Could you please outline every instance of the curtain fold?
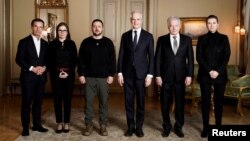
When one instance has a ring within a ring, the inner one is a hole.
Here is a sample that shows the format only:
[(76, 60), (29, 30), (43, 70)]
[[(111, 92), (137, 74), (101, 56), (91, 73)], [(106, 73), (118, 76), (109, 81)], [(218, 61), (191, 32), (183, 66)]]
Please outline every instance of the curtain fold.
[(250, 17), (249, 19), (250, 15), (250, 1), (248, 0), (243, 1), (245, 2), (245, 9), (243, 9), (245, 14), (244, 17), (244, 24), (246, 29), (245, 40), (245, 46), (247, 49), (247, 61), (246, 72), (245, 70), (246, 74), (250, 74), (250, 34), (249, 36), (250, 30)]

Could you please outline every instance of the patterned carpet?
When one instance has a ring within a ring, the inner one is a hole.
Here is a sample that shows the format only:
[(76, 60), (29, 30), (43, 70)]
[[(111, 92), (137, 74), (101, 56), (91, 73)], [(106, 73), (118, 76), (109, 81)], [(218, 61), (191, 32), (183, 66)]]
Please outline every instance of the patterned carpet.
[[(49, 133), (41, 133), (30, 130), (30, 136), (26, 137), (19, 136), (15, 141), (127, 141), (127, 140), (131, 141), (135, 141), (139, 140), (144, 141), (161, 141), (165, 140), (172, 141), (183, 141), (181, 140), (190, 141), (206, 141), (207, 139), (200, 139), (201, 125), (202, 121), (201, 120), (201, 114), (195, 111), (192, 115), (188, 114), (185, 115), (185, 124), (183, 130), (185, 137), (181, 139), (176, 136), (172, 131), (169, 136), (170, 137), (164, 138), (161, 136), (162, 128), (161, 123), (162, 125), (162, 120), (160, 111), (156, 110), (146, 111), (145, 118), (144, 126), (143, 128), (145, 136), (143, 138), (139, 138), (134, 135), (131, 137), (126, 137), (123, 135), (126, 129), (126, 124), (125, 115), (124, 111), (112, 109), (110, 107), (109, 112), (109, 120), (108, 131), (109, 135), (105, 137), (98, 134), (99, 128), (98, 120), (96, 117), (94, 121), (94, 127), (95, 125), (94, 131), (91, 135), (87, 137), (82, 135), (82, 133), (85, 127), (83, 119), (83, 109), (72, 109), (71, 121), (70, 132), (66, 133), (56, 134), (54, 130), (56, 128), (54, 112), (53, 110), (49, 111), (43, 115), (43, 125), (49, 129)], [(172, 116), (172, 124), (175, 124), (173, 119), (174, 115), (170, 115)]]

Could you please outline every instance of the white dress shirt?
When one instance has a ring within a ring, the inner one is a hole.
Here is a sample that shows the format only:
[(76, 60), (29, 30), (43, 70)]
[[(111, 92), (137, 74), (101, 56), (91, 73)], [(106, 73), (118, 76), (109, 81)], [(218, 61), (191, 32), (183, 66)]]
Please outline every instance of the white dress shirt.
[(38, 58), (39, 57), (40, 51), (40, 45), (41, 41), (40, 37), (39, 39), (33, 35), (31, 34), (34, 42), (37, 54)]
[[(40, 51), (40, 46), (41, 44), (40, 45), (41, 41), (40, 37), (39, 39), (33, 35), (31, 33), (32, 39), (33, 37), (33, 42), (34, 42), (37, 54), (38, 58), (39, 57)], [(33, 71), (31, 70), (35, 67), (33, 66), (32, 65), (29, 69), (29, 71)]]

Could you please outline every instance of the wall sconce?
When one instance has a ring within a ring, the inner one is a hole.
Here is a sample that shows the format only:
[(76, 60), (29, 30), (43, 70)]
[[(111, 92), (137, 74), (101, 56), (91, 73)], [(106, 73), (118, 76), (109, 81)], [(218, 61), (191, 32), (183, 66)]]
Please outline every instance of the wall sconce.
[(241, 55), (239, 55), (240, 41), (241, 36), (238, 35), (245, 35), (246, 34), (246, 30), (243, 25), (241, 28), (240, 24), (237, 24), (234, 28), (235, 33), (237, 33), (236, 40), (236, 46), (237, 44), (236, 53), (236, 58), (235, 56), (236, 60), (236, 65), (240, 64), (239, 63), (239, 58), (237, 58)]
[(49, 27), (46, 29), (47, 33), (51, 33), (51, 27)]
[(245, 35), (246, 31), (245, 28), (241, 28), (240, 31), (240, 35)]
[(51, 27), (47, 27), (49, 28), (44, 28), (46, 29), (42, 31), (42, 36), (41, 34), (42, 38), (43, 38), (49, 42), (50, 42), (51, 38)]
[(240, 27), (239, 25), (236, 25), (234, 31), (235, 29), (235, 33), (237, 33), (241, 35), (245, 35), (246, 31), (244, 27)]
[(236, 25), (234, 31), (235, 29), (235, 33), (239, 33), (240, 31), (240, 26), (238, 25)]
[(48, 34), (46, 30), (44, 30), (43, 29), (42, 34), (41, 36), (43, 37), (40, 37), (45, 39), (48, 35)]

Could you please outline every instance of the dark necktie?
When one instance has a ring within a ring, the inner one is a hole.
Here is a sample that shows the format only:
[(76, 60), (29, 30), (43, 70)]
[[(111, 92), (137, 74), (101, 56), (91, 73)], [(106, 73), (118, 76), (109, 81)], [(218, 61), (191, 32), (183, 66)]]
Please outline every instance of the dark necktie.
[(174, 41), (173, 39), (173, 51), (175, 55), (177, 52), (178, 47), (177, 43), (177, 39), (176, 38), (178, 37), (174, 36), (173, 37)]
[(133, 46), (135, 50), (137, 43), (137, 31), (135, 29), (134, 33)]

